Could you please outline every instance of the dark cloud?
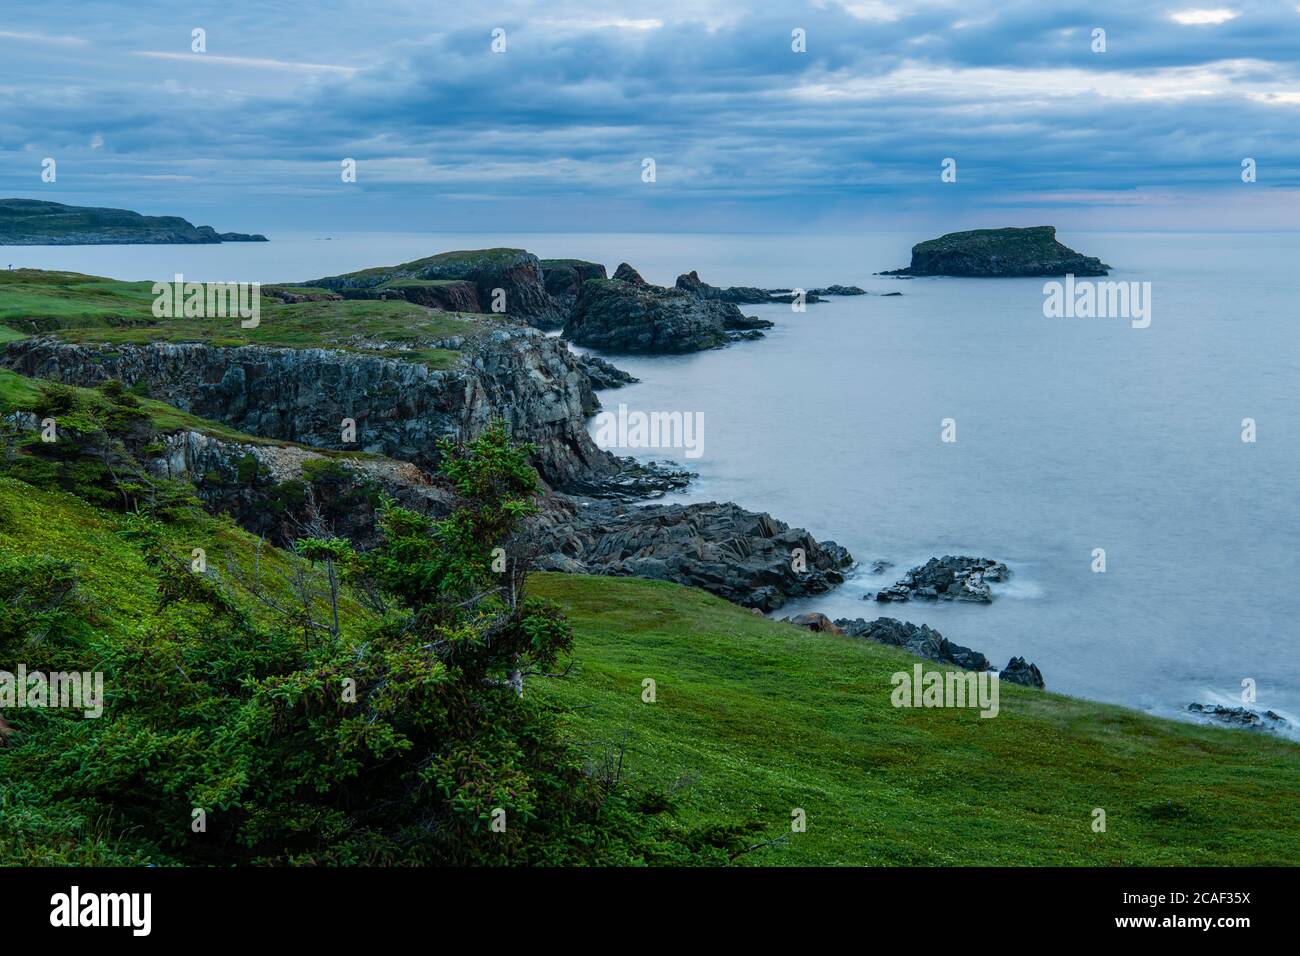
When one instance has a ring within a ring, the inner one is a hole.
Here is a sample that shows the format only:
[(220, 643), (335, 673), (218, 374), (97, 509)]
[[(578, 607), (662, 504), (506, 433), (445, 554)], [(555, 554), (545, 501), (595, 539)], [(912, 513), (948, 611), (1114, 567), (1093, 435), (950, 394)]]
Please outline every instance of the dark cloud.
[[(290, 221), (310, 204), (375, 228), (396, 210), (404, 221), (483, 206), (514, 208), (524, 228), (583, 228), (583, 210), (618, 210), (625, 228), (690, 210), (716, 209), (720, 226), (747, 221), (737, 209), (823, 214), (870, 200), (942, 205), (939, 161), (957, 158), (962, 202), (1009, 208), (1035, 203), (1077, 205), (1089, 191), (1117, 200), (1159, 191), (1203, 196), (1237, 188), (1242, 157), (1259, 160), (1261, 189), (1300, 186), (1300, 13), (1286, 3), (1231, 3), (1238, 16), (1217, 25), (1180, 25), (1170, 11), (1219, 7), (1218, 0), (1148, 8), (1031, 2), (908, 3), (889, 16), (854, 16), (855, 8), (878, 14), (883, 4), (713, 4), (503, 4), (492, 10), (398, 2), (381, 12), (351, 1), (314, 4), (310, 18), (281, 3), (233, 14), (216, 5), (178, 13), (170, 4), (93, 2), (70, 11), (34, 9), (4, 30), (45, 39), (0, 39), (0, 192), (40, 196), (40, 158), (60, 158), (59, 192), (72, 200), (186, 208), (276, 208)], [(206, 29), (210, 59), (185, 59), (194, 26)], [(346, 155), (360, 160), (361, 182), (342, 186), (337, 163)], [(508, 52), (497, 56), (488, 49), (493, 27), (507, 30)], [(643, 157), (657, 160), (658, 183), (639, 181)], [(573, 209), (576, 222), (532, 221), (557, 209)], [(790, 31), (807, 31), (808, 53), (791, 52)], [(1107, 52), (1091, 52), (1091, 30), (1106, 30)]]

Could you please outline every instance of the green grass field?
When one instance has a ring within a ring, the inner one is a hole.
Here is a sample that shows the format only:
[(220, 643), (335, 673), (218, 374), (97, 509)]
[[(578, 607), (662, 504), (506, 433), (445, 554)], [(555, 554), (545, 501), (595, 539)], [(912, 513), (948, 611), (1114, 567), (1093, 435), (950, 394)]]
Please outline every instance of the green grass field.
[(76, 274), (23, 269), (0, 271), (0, 342), (46, 331), (77, 343), (138, 344), (156, 341), (201, 342), (224, 347), (247, 345), (294, 348), (322, 347), (340, 348), (421, 362), (437, 369), (449, 368), (461, 359), (459, 351), (429, 345), (452, 337), (473, 338), (489, 328), (478, 320), (394, 300), (319, 301), (287, 304), (263, 295), (260, 304), (260, 322), (256, 328), (242, 329), (239, 318), (155, 318), (152, 313), (154, 298), (151, 282), (124, 282)]
[[(788, 833), (786, 840), (741, 858), (748, 863), (775, 865), (1198, 865), (1295, 864), (1300, 843), (1300, 747), (1271, 736), (1154, 719), (1129, 710), (1004, 684), (997, 717), (982, 720), (974, 710), (893, 708), (890, 675), (918, 662), (904, 652), (846, 637), (823, 636), (764, 619), (702, 592), (660, 582), (547, 574), (534, 577), (533, 592), (564, 605), (577, 627), (576, 667), (567, 679), (534, 678), (529, 690), (574, 708), (572, 733), (596, 756), (626, 746), (625, 766), (632, 776), (668, 787), (681, 780), (682, 816), (692, 823), (760, 820), (769, 839)], [(789, 833), (793, 808), (806, 811), (807, 832)], [(656, 681), (657, 703), (642, 703), (642, 680)], [(1094, 807), (1106, 812), (1106, 833), (1092, 832)]]

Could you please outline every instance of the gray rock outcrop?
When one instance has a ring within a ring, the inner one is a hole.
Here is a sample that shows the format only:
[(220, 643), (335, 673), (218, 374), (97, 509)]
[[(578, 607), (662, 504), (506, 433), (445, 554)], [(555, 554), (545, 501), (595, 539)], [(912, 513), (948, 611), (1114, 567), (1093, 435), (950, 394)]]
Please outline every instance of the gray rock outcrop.
[(931, 558), (925, 565), (911, 568), (897, 583), (876, 593), (874, 597), (877, 602), (904, 602), (912, 599), (938, 601), (958, 600), (979, 603), (990, 603), (993, 596), (987, 582), (1002, 582), (1011, 575), (1005, 564), (987, 558), (945, 556), (941, 558)]
[(889, 618), (881, 618), (871, 621), (856, 619), (836, 619), (834, 623), (847, 635), (901, 648), (926, 659), (971, 670), (982, 671), (990, 669), (989, 661), (982, 653), (947, 640), (937, 631), (924, 624), (918, 625)]
[(607, 280), (592, 279), (584, 282), (572, 314), (564, 328), (564, 337), (583, 346), (617, 352), (662, 353), (684, 353), (719, 347), (739, 339), (760, 336), (762, 328), (771, 327), (771, 322), (744, 316), (735, 305), (676, 289), (668, 289), (626, 279), (615, 278)]
[[(767, 514), (750, 512), (732, 503), (713, 503), (639, 506), (565, 500), (546, 513), (539, 535), (540, 570), (643, 577), (692, 585), (744, 606), (767, 611), (782, 607), (788, 599), (824, 593), (843, 581), (843, 570), (853, 563), (850, 553), (833, 542), (818, 542), (806, 530), (793, 528)], [(801, 549), (804, 570), (796, 572), (796, 549)]]

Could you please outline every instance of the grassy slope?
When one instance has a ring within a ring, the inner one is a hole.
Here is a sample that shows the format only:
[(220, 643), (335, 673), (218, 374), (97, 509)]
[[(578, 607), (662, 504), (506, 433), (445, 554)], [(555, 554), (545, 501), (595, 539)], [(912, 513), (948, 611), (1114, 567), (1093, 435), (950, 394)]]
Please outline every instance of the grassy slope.
[[(917, 662), (901, 652), (855, 640), (816, 635), (756, 616), (701, 592), (655, 581), (539, 574), (533, 593), (556, 600), (570, 612), (578, 635), (575, 674), (565, 681), (533, 678), (528, 691), (572, 707), (571, 732), (597, 758), (627, 743), (627, 770), (641, 781), (671, 786), (678, 780), (681, 822), (694, 826), (758, 820), (768, 838), (786, 833), (792, 807), (807, 811), (808, 831), (742, 858), (752, 864), (1291, 864), (1300, 833), (1300, 747), (1265, 735), (1170, 723), (1113, 707), (1012, 687), (1003, 688), (999, 717), (981, 720), (973, 711), (893, 709), (888, 676)], [(105, 637), (150, 617), (155, 579), (132, 541), (119, 533), (124, 520), (62, 493), (40, 492), (12, 479), (0, 479), (0, 552), (65, 556), (80, 565), (82, 605)], [(255, 541), (223, 519), (197, 514), (168, 528), (174, 554), (205, 547), (211, 568), (222, 569), (229, 559), (250, 568)], [(262, 566), (276, 582), (284, 582), (294, 558), (271, 548)], [(1107, 809), (1108, 832), (1096, 835), (1090, 828), (1094, 806)], [(641, 703), (642, 679), (657, 680), (658, 702)], [(0, 834), (9, 813), (0, 799)], [(362, 612), (345, 601), (345, 619)]]
[[(128, 518), (96, 507), (68, 493), (40, 490), (15, 479), (0, 476), (0, 551), (19, 555), (44, 554), (73, 561), (79, 569), (81, 603), (88, 619), (109, 638), (117, 630), (136, 626), (156, 609), (157, 574), (146, 565), (139, 547), (121, 533)], [(188, 517), (165, 525), (169, 551), (188, 561), (192, 548), (204, 548), (209, 569), (224, 576), (234, 566), (249, 574), (259, 565), (266, 588), (283, 600), (288, 593), (288, 583), (293, 568), (302, 561), (288, 552), (266, 546), (259, 563), (255, 560), (258, 540), (225, 517), (212, 516), (196, 509)], [(345, 619), (362, 617), (366, 613), (346, 595), (340, 609)], [(262, 610), (258, 604), (248, 604), (255, 613)]]
[[(1269, 736), (1158, 720), (1124, 709), (1011, 686), (1002, 686), (1000, 715), (982, 720), (974, 710), (896, 709), (890, 705), (890, 675), (918, 662), (906, 653), (857, 640), (818, 635), (767, 620), (701, 592), (658, 582), (548, 574), (535, 577), (532, 593), (556, 600), (570, 612), (578, 634), (576, 675), (566, 680), (533, 679), (532, 691), (577, 708), (573, 732), (597, 754), (627, 743), (626, 765), (641, 778), (667, 784), (684, 776), (683, 811), (691, 822), (761, 819), (768, 839), (788, 831), (792, 807), (807, 811), (807, 832), (742, 859), (762, 864), (1127, 865), (1294, 864), (1300, 839), (1300, 747)], [(641, 703), (643, 678), (657, 681), (657, 704)], [(1107, 833), (1092, 833), (1092, 809), (1107, 812)]]
[(78, 274), (27, 270), (0, 270), (0, 342), (39, 331), (55, 331), (67, 341), (92, 343), (205, 342), (217, 346), (260, 345), (291, 348), (318, 347), (347, 348), (368, 354), (399, 356), (445, 369), (459, 360), (459, 353), (450, 349), (421, 347), (427, 343), (458, 336), (473, 337), (487, 328), (473, 319), (434, 311), (405, 302), (378, 300), (322, 301), (288, 304), (263, 296), (258, 328), (244, 329), (237, 318), (186, 318), (156, 319), (152, 314), (152, 282), (123, 282)]

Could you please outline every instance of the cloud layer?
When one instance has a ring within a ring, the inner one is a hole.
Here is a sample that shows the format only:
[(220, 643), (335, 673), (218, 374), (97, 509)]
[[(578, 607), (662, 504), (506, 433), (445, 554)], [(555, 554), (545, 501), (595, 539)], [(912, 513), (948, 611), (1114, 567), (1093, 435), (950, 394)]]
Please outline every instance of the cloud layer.
[[(177, 11), (173, 4), (98, 0), (68, 12), (38, 7), (8, 17), (0, 45), (0, 194), (124, 206), (247, 227), (482, 228), (502, 229), (793, 228), (826, 224), (887, 226), (904, 222), (1062, 221), (1089, 228), (1286, 228), (1300, 205), (1300, 9), (1281, 3), (1110, 5), (981, 0), (892, 3), (875, 0), (783, 4), (713, 2), (495, 4), (363, 3), (345, 0), (231, 13), (224, 4)], [(41, 159), (58, 159), (58, 182), (40, 183)], [(1241, 161), (1248, 156), (1258, 163), (1258, 183), (1241, 183)], [(341, 182), (340, 160), (357, 159), (358, 182)], [(940, 183), (941, 160), (957, 162), (957, 183)], [(656, 182), (641, 181), (646, 157), (656, 160)], [(191, 49), (194, 29), (205, 30), (206, 52)], [(504, 30), (505, 53), (492, 52), (493, 30)], [(806, 37), (806, 53), (792, 50), (796, 29)]]

